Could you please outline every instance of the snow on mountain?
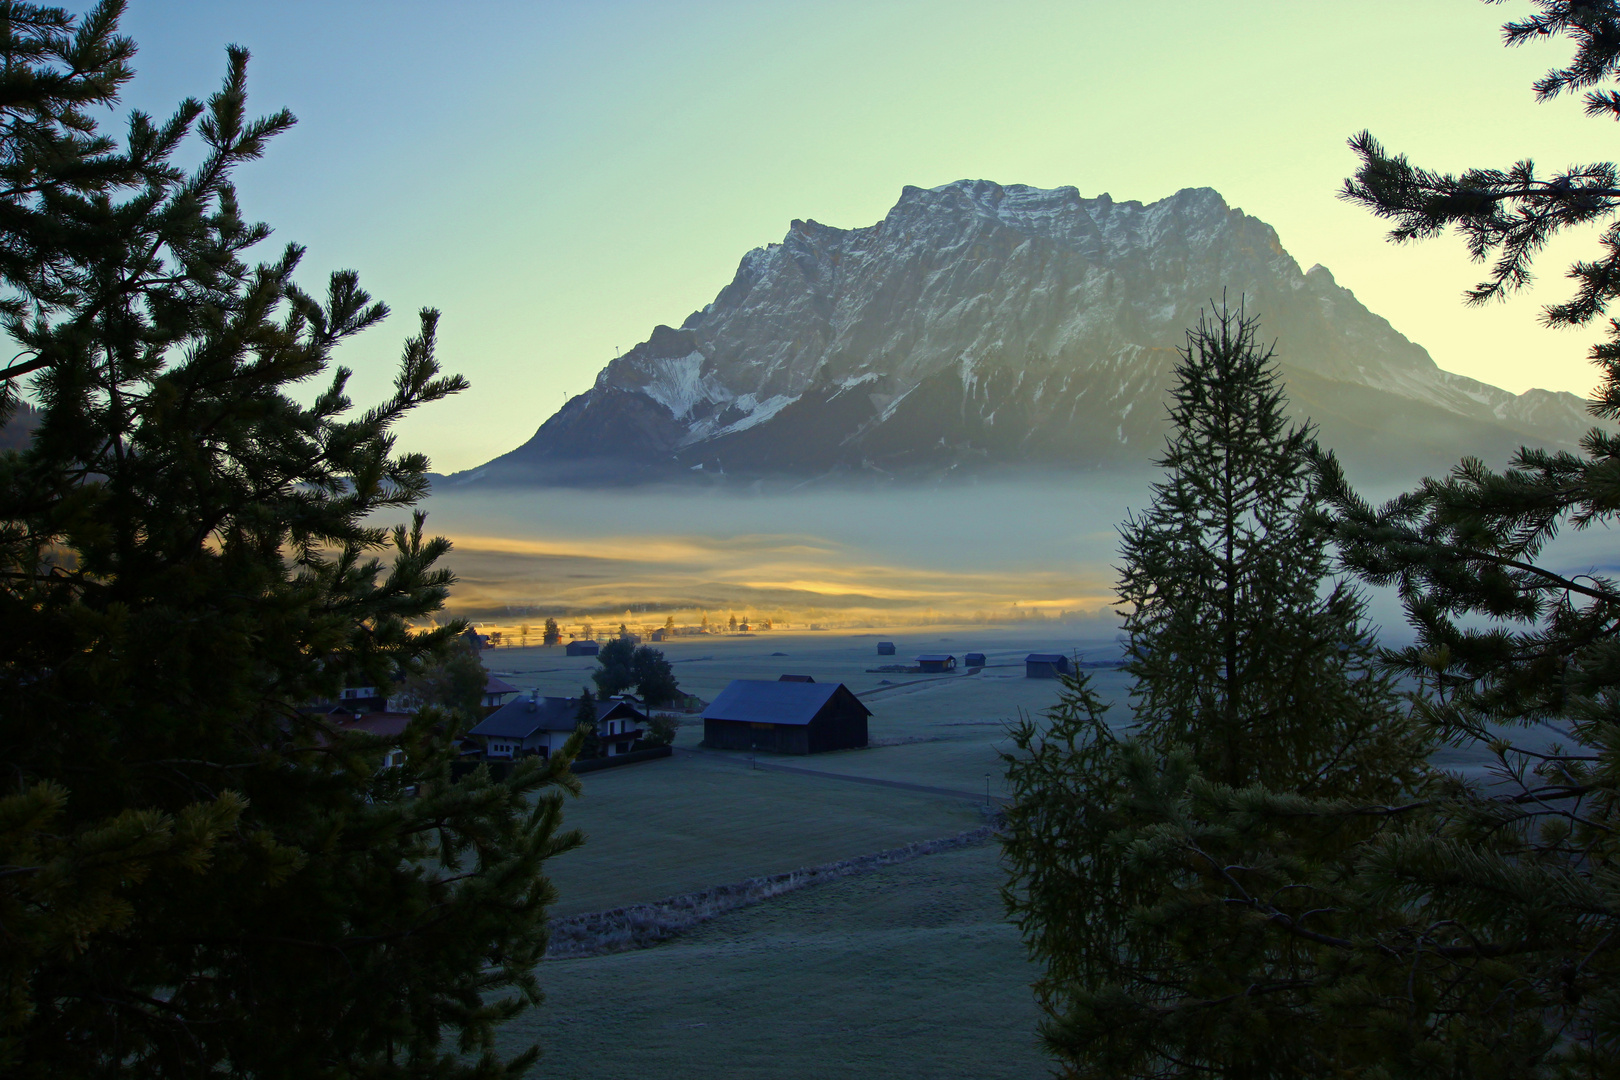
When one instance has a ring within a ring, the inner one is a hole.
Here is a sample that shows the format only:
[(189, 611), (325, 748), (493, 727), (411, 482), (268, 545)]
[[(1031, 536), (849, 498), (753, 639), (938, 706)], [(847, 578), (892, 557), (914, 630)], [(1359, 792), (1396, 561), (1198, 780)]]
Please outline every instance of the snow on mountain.
[(1443, 464), (1466, 452), (1499, 457), (1523, 440), (1570, 446), (1590, 424), (1577, 397), (1537, 390), (1519, 396), (1439, 369), (1425, 352), (1363, 306), (1320, 265), (1302, 272), (1270, 226), (1228, 205), (1213, 189), (1188, 189), (1153, 204), (1082, 198), (1076, 190), (962, 181), (927, 190), (908, 186), (882, 222), (848, 230), (796, 219), (782, 242), (746, 253), (732, 282), (678, 328), (663, 326), (601, 371), (592, 389), (568, 402), (527, 443), (474, 474), (510, 482), (595, 482), (707, 473), (754, 477), (859, 474), (914, 477), (1012, 467), (1084, 468), (1144, 463), (1163, 443), (1165, 386), (1186, 329), (1213, 299), (1245, 304), (1273, 339), (1297, 410), (1320, 423), (1325, 441), (1346, 455), (1392, 466)]

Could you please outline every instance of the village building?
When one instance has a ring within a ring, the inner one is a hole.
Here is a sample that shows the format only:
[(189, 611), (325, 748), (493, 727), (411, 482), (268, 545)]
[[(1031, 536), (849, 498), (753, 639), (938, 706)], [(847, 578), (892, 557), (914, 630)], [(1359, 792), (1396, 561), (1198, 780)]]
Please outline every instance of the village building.
[[(579, 698), (543, 697), (532, 691), (527, 697), (521, 697), (500, 707), (468, 732), (468, 737), (480, 745), (484, 757), (493, 760), (507, 760), (530, 754), (546, 756), (563, 746), (578, 724)], [(647, 717), (629, 701), (610, 698), (596, 703), (597, 733), (603, 743), (604, 757), (630, 753), (636, 740), (644, 734)]]
[[(412, 719), (409, 713), (382, 711), (339, 718), (334, 715), (334, 727), (339, 730), (360, 732), (386, 738), (397, 738), (403, 734)], [(387, 752), (382, 763), (383, 768), (399, 767), (405, 763), (405, 751), (396, 747)]]
[(486, 681), (481, 702), (482, 706), (487, 710), (492, 711), (503, 705), (509, 696), (520, 692), (518, 688), (507, 683), (497, 676), (489, 675)]
[(1026, 656), (1026, 678), (1036, 678), (1055, 679), (1070, 673), (1070, 659), (1063, 654), (1053, 653), (1031, 653)]
[(598, 641), (585, 639), (587, 640), (573, 640), (568, 642), (565, 647), (565, 656), (595, 656), (599, 654), (600, 648)]
[(378, 687), (367, 686), (363, 687), (345, 687), (340, 691), (338, 703), (354, 713), (386, 711), (388, 700)]
[(947, 673), (955, 670), (957, 666), (957, 659), (954, 655), (933, 653), (919, 655), (916, 662), (923, 673)]
[(814, 683), (815, 681), (812, 676), (804, 674), (784, 674), (778, 677), (780, 682), (797, 682)]
[(972, 652), (965, 654), (963, 662), (966, 667), (973, 668), (977, 667), (980, 668), (986, 666), (986, 657), (984, 653), (978, 652)]
[(877, 644), (877, 655), (895, 655), (896, 651), (895, 643), (891, 641), (879, 641)]
[(740, 679), (732, 681), (703, 712), (705, 745), (719, 749), (753, 750), (800, 755), (868, 746), (868, 710), (844, 684)]

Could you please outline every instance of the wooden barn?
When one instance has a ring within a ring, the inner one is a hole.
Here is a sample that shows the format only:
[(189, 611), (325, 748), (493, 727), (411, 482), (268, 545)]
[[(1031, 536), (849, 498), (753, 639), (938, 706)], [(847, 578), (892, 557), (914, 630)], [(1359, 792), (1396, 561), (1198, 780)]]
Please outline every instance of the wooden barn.
[(922, 654), (917, 657), (917, 663), (921, 671), (925, 673), (947, 673), (955, 670), (957, 666), (957, 659), (954, 655), (946, 654)]
[(877, 655), (895, 655), (896, 651), (895, 643), (890, 641), (879, 641), (877, 644)]
[(964, 665), (970, 668), (978, 667), (979, 668), (986, 666), (986, 658), (985, 654), (978, 652), (971, 652), (964, 655)]
[(575, 640), (567, 642), (564, 653), (568, 656), (595, 656), (599, 654), (600, 646), (595, 640)]
[(844, 684), (740, 679), (732, 681), (704, 711), (704, 745), (715, 748), (800, 755), (868, 746), (868, 710)]
[(1031, 653), (1026, 656), (1026, 678), (1037, 678), (1055, 679), (1070, 673), (1070, 665), (1069, 658), (1063, 654), (1047, 653)]

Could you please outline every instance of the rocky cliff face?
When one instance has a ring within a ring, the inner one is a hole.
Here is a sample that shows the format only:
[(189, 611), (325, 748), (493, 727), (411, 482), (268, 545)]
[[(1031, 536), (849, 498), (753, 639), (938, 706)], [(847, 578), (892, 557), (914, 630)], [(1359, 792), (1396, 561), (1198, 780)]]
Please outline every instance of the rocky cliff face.
[(1303, 272), (1264, 223), (1229, 206), (1211, 189), (1189, 189), (1154, 204), (1081, 198), (1077, 191), (962, 181), (930, 190), (908, 187), (882, 222), (854, 231), (794, 220), (784, 242), (748, 252), (731, 284), (677, 329), (664, 326), (601, 372), (591, 390), (569, 401), (522, 447), (456, 479), (548, 483), (592, 483), (694, 476), (779, 477), (858, 475), (915, 478), (1007, 468), (1089, 468), (1143, 464), (1163, 445), (1165, 388), (1186, 328), (1212, 299), (1244, 303), (1274, 339), (1296, 411), (1319, 422), (1324, 441), (1352, 460), (1401, 470), (1443, 468), (1465, 452), (1499, 459), (1522, 441), (1571, 445), (1590, 424), (1578, 397), (1535, 390), (1519, 396), (1439, 369), (1425, 352), (1364, 307), (1321, 266)]

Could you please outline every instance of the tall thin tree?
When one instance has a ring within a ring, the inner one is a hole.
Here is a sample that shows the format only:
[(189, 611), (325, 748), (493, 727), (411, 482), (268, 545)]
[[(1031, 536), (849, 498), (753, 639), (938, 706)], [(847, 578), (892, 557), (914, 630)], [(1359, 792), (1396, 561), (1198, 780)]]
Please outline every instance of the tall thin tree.
[[(1332, 577), (1324, 538), (1305, 518), (1315, 508), (1310, 427), (1290, 425), (1270, 350), (1259, 346), (1257, 322), (1222, 306), (1189, 331), (1169, 409), (1174, 427), (1150, 507), (1122, 527), (1125, 562), (1119, 592), (1126, 611), (1128, 670), (1136, 676), (1134, 726), (1117, 732), (1083, 673), (1068, 679), (1044, 723), (1020, 722), (1006, 761), (1012, 797), (1004, 846), (1010, 874), (1004, 900), (1043, 974), (1036, 984), (1048, 1045), (1068, 1075), (1087, 1078), (1316, 1075), (1332, 1061), (1314, 1037), (1333, 1025), (1297, 1015), (1299, 988), (1336, 978), (1311, 940), (1344, 924), (1342, 870), (1368, 829), (1321, 813), (1348, 795), (1378, 801), (1412, 787), (1422, 773), (1425, 745), (1413, 733), (1389, 678), (1377, 671), (1360, 595)], [(1302, 1037), (1277, 1038), (1280, 1023)]]

